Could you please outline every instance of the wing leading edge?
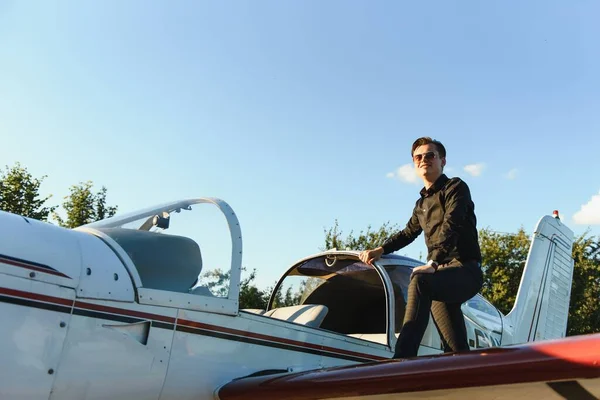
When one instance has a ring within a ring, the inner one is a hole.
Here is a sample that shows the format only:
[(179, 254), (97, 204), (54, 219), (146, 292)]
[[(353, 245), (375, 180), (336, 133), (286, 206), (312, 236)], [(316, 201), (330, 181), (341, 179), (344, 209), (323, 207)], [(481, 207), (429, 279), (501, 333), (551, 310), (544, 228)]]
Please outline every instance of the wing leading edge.
[(302, 400), (327, 399), (376, 399), (380, 400), (409, 398), (464, 399), (487, 398), (515, 400), (521, 398), (568, 399), (600, 399), (600, 333), (546, 341), (535, 342), (519, 346), (487, 349), (460, 354), (448, 354), (404, 360), (393, 360), (293, 373), (238, 379), (223, 386), (216, 392), (219, 400), (273, 399)]

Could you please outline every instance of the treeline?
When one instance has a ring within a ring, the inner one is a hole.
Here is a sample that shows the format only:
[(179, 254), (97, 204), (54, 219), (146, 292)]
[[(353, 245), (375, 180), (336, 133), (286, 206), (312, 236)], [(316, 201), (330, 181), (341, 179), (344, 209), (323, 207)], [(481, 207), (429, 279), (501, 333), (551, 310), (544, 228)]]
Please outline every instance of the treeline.
[[(64, 227), (72, 228), (114, 215), (118, 206), (108, 206), (106, 199), (107, 189), (103, 186), (97, 193), (92, 190), (92, 182), (81, 182), (70, 187), (69, 194), (62, 203), (61, 216), (58, 212), (60, 205), (52, 204), (51, 196), (42, 197), (39, 190), (46, 176), (35, 178), (20, 163), (0, 171), (0, 209), (44, 221), (54, 222)], [(499, 233), (486, 228), (479, 231), (479, 239), (483, 257), (484, 285), (481, 293), (505, 315), (510, 311), (515, 300), (530, 244), (531, 236), (522, 227), (517, 233)], [(570, 305), (567, 336), (600, 332), (600, 242), (597, 237), (585, 233), (575, 238), (573, 249), (574, 273)], [(324, 231), (324, 250), (333, 248), (359, 250), (377, 247), (400, 227), (386, 223), (374, 231), (370, 225), (363, 233), (343, 235), (336, 220), (332, 227)], [(253, 270), (242, 280), (240, 290), (240, 308), (265, 308), (271, 295), (272, 287), (261, 289), (254, 284), (257, 270)], [(201, 277), (209, 286), (213, 292), (227, 290), (230, 275), (218, 269), (206, 273)], [(274, 301), (277, 306), (296, 304), (299, 295), (288, 288), (277, 292)]]
[(17, 163), (11, 167), (6, 167), (0, 171), (0, 210), (17, 214), (47, 222), (55, 223), (63, 227), (73, 228), (112, 216), (117, 212), (117, 206), (108, 206), (106, 198), (107, 190), (104, 186), (97, 192), (93, 192), (93, 182), (89, 181), (72, 185), (69, 189), (69, 195), (65, 197), (61, 205), (52, 204), (52, 195), (41, 197), (40, 188), (47, 176), (36, 178), (24, 167)]

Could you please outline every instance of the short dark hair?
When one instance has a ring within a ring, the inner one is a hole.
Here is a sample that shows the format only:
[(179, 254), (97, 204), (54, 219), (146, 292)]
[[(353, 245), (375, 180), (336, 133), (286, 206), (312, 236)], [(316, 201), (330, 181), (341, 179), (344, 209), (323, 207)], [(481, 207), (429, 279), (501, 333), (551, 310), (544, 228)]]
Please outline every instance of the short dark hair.
[(446, 156), (446, 150), (444, 146), (440, 141), (433, 139), (430, 137), (420, 137), (413, 143), (411, 153), (411, 158), (413, 155), (415, 150), (420, 146), (428, 144), (434, 144), (436, 147), (439, 153), (441, 158), (447, 157)]

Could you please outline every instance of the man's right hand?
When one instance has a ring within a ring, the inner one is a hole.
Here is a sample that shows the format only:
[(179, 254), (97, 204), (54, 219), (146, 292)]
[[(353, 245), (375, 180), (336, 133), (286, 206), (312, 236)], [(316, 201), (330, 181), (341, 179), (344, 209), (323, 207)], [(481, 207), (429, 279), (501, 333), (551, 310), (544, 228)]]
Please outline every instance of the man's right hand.
[(360, 260), (365, 263), (370, 265), (381, 257), (383, 253), (383, 247), (379, 247), (377, 248), (372, 250), (368, 250), (362, 251), (359, 255)]

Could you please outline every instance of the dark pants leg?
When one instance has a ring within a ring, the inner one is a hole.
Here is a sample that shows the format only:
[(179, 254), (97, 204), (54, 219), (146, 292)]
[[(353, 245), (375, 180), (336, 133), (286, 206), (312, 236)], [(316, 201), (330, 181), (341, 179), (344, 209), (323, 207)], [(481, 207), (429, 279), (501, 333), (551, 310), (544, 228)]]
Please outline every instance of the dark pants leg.
[(478, 263), (462, 264), (456, 260), (448, 264), (441, 265), (434, 274), (417, 274), (412, 278), (408, 288), (406, 312), (403, 325), (396, 346), (394, 358), (406, 358), (416, 356), (424, 333), (428, 324), (430, 312), (432, 313), (445, 345), (445, 351), (454, 351), (469, 350), (464, 319), (460, 308), (461, 304), (471, 298), (480, 290), (482, 283), (482, 275)]
[(467, 337), (466, 327), (463, 314), (461, 308), (461, 303), (447, 303), (436, 301), (432, 301), (431, 311), (435, 325), (440, 333), (445, 352), (468, 351), (469, 349)]

